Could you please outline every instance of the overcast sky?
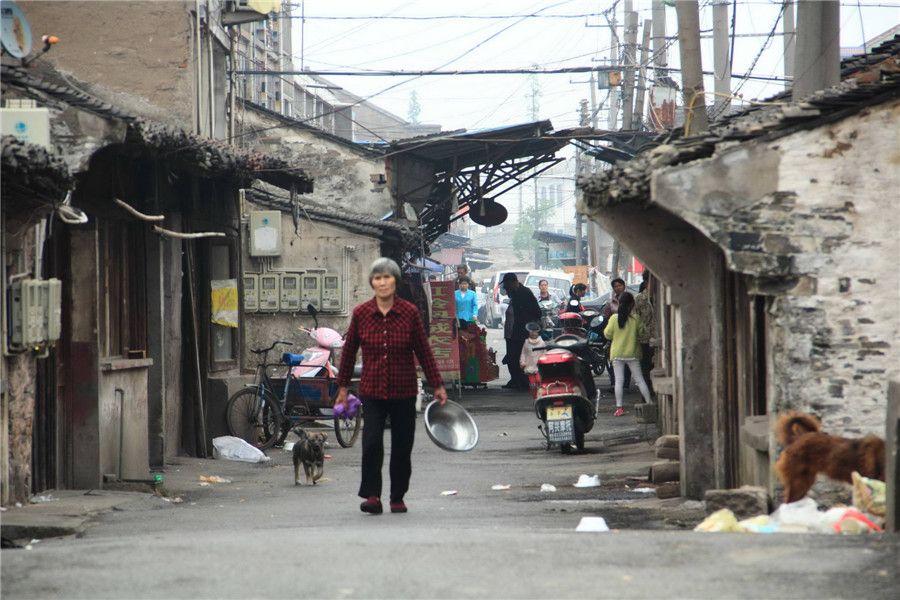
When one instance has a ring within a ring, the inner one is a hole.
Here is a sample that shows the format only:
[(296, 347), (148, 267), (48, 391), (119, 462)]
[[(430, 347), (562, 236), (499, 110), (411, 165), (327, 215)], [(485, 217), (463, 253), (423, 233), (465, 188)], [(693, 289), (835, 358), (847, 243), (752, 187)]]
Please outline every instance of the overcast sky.
[[(603, 12), (615, 4), (621, 34), (624, 1), (472, 1), (436, 2), (432, 0), (405, 1), (305, 0), (302, 43), (300, 18), (294, 20), (296, 66), (316, 70), (395, 70), (500, 69), (590, 67), (609, 57), (611, 34)], [(473, 75), (410, 77), (356, 77), (328, 75), (329, 79), (394, 113), (407, 119), (410, 92), (416, 90), (421, 108), (419, 122), (440, 124), (446, 130), (496, 127), (531, 121), (527, 97), (531, 86), (528, 75)], [(782, 77), (783, 37), (767, 37), (772, 30), (781, 33), (779, 0), (739, 0), (734, 29), (740, 34), (763, 34), (759, 37), (736, 38), (733, 73), (747, 73), (753, 65), (752, 75), (764, 77)], [(538, 75), (541, 91), (539, 119), (551, 119), (556, 130), (577, 125), (579, 100), (591, 98), (587, 74)], [(849, 0), (841, 3), (841, 46), (855, 46), (900, 23), (899, 0)], [(766, 98), (783, 89), (782, 82), (732, 79), (732, 88), (747, 98)], [(701, 30), (712, 29), (712, 9), (710, 0), (701, 0)], [(641, 23), (650, 17), (651, 0), (633, 0)], [(712, 40), (703, 40), (703, 69), (712, 70)], [(667, 34), (672, 37), (676, 30), (676, 10), (667, 8)], [(668, 63), (673, 67), (680, 65), (676, 41), (668, 49)], [(597, 102), (605, 101), (607, 91), (597, 90)], [(712, 77), (707, 78), (706, 89), (713, 89)], [(297, 0), (294, 17), (301, 15)], [(605, 126), (606, 114), (601, 113), (601, 126)]]

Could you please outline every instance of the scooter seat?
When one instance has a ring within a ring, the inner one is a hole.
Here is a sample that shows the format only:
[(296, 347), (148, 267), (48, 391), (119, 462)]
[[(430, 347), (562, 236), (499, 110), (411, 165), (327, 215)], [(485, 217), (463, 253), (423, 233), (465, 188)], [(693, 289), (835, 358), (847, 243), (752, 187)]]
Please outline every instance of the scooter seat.
[(282, 362), (287, 365), (292, 367), (301, 365), (304, 360), (304, 356), (301, 354), (296, 354), (285, 352), (282, 356)]

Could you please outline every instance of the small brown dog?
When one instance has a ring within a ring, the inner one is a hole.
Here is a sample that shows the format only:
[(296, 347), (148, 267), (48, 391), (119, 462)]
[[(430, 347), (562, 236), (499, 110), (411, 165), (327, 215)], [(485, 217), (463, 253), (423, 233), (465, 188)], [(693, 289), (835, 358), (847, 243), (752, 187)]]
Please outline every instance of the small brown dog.
[(307, 485), (314, 485), (322, 477), (324, 470), (324, 448), (327, 437), (327, 433), (319, 432), (310, 434), (299, 427), (296, 431), (300, 438), (293, 448), (293, 460), (295, 485), (300, 485), (300, 476), (299, 472), (301, 464), (305, 472)]
[(775, 427), (776, 438), (784, 448), (775, 466), (776, 472), (785, 488), (785, 502), (793, 502), (804, 497), (815, 482), (816, 476), (820, 472), (832, 479), (852, 484), (851, 474), (855, 471), (865, 477), (885, 481), (886, 457), (886, 446), (884, 440), (873, 435), (852, 439), (822, 433), (819, 421), (810, 414), (790, 412), (779, 417)]

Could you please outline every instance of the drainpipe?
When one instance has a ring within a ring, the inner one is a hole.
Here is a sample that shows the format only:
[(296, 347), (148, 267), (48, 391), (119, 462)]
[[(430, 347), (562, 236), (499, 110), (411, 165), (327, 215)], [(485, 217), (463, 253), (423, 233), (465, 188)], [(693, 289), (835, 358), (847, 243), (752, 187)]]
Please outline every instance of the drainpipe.
[(206, 11), (207, 17), (206, 21), (207, 27), (207, 71), (209, 80), (208, 99), (209, 121), (209, 137), (215, 139), (215, 122), (216, 118), (215, 105), (215, 75), (213, 46), (212, 23), (208, 0), (206, 6)]
[(202, 118), (202, 55), (201, 36), (200, 13), (200, 0), (195, 0), (195, 64), (196, 90), (195, 94), (196, 98), (195, 133), (199, 135), (202, 134), (202, 126), (201, 122)]
[(119, 443), (118, 464), (118, 478), (121, 482), (124, 479), (123, 474), (123, 463), (124, 441), (124, 390), (120, 388), (115, 388), (115, 394), (119, 397), (120, 415)]

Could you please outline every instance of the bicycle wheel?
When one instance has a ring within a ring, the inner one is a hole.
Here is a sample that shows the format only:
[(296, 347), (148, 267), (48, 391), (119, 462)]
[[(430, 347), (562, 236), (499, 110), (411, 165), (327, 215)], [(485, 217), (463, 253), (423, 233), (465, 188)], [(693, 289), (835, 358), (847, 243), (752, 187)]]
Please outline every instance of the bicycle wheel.
[(246, 388), (238, 391), (229, 399), (226, 409), (226, 416), (228, 428), (231, 434), (244, 440), (262, 450), (267, 449), (274, 445), (280, 435), (283, 416), (277, 400), (268, 390), (256, 386)]
[(355, 416), (351, 418), (340, 418), (337, 416), (334, 417), (334, 427), (337, 440), (341, 447), (346, 448), (352, 447), (356, 440), (360, 431), (362, 411), (362, 407), (360, 407)]

